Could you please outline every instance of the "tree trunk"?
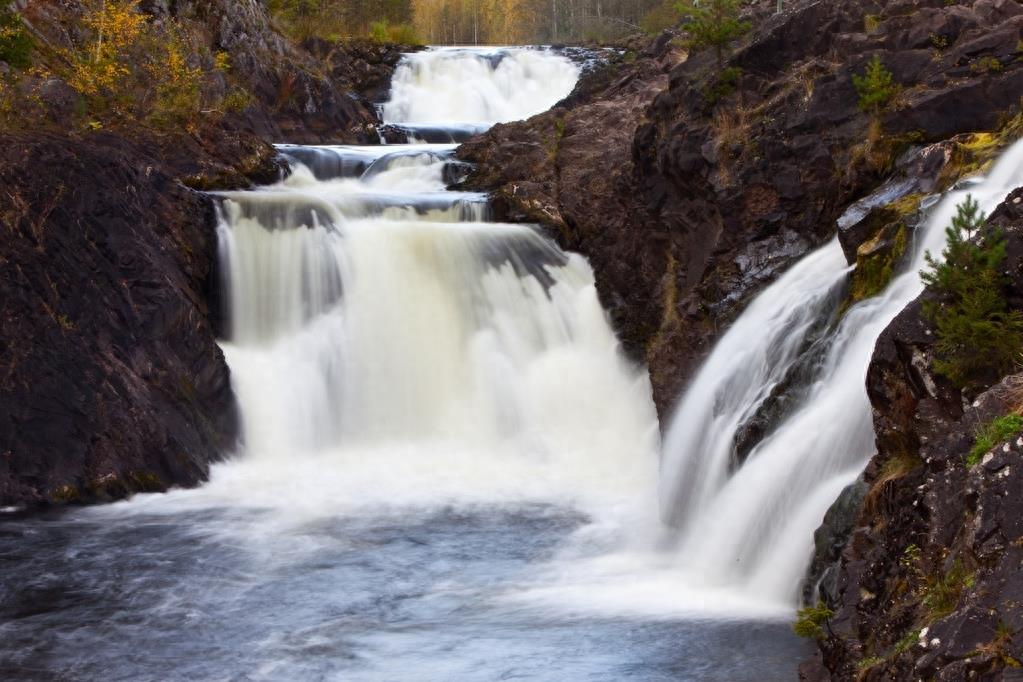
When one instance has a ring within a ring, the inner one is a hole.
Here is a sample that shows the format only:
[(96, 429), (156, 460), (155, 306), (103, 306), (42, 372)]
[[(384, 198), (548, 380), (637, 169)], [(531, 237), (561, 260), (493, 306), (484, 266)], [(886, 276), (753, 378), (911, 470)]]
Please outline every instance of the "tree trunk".
[(106, 0), (102, 0), (99, 28), (94, 62), (98, 64), (101, 58), (103, 41), (104, 41), (105, 18), (105, 12)]

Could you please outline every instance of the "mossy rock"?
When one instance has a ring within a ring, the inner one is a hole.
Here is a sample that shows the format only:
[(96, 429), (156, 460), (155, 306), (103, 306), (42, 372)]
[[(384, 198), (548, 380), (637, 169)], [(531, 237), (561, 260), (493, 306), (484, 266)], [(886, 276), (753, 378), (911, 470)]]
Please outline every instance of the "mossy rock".
[(869, 233), (874, 235), (858, 247), (856, 254), (856, 268), (853, 273), (850, 289), (841, 309), (842, 315), (854, 304), (880, 294), (891, 281), (906, 255), (914, 217), (918, 212), (923, 195), (911, 194), (883, 207), (875, 209), (863, 220), (870, 226)]
[(128, 494), (128, 490), (123, 480), (112, 472), (92, 480), (87, 484), (87, 489), (90, 499), (97, 500), (112, 500), (124, 498)]
[(127, 476), (132, 488), (138, 492), (165, 492), (168, 488), (157, 475), (151, 472), (144, 472), (132, 471)]
[(1002, 150), (1023, 136), (1023, 112), (1008, 119), (996, 132), (979, 132), (959, 135), (952, 139), (952, 156), (942, 173), (939, 186), (950, 187), (961, 178), (984, 173)]
[(906, 251), (909, 230), (904, 220), (890, 225), (868, 242), (862, 245), (857, 253), (857, 266), (854, 272), (849, 298), (851, 304), (879, 295), (890, 282)]
[(81, 494), (76, 486), (69, 484), (65, 484), (53, 489), (50, 494), (50, 498), (54, 503), (64, 505), (76, 504), (82, 502), (82, 498)]

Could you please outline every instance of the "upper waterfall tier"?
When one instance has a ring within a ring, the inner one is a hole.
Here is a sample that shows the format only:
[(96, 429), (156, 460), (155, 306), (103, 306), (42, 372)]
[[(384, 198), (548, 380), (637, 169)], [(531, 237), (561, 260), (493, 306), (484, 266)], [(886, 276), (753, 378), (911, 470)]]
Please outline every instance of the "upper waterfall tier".
[(406, 56), (394, 75), (390, 99), (383, 107), (383, 122), (413, 130), (422, 129), (421, 139), (437, 139), (447, 131), (463, 129), (476, 132), (497, 123), (524, 119), (547, 110), (571, 93), (580, 75), (580, 68), (569, 59), (549, 50), (525, 48), (437, 48)]

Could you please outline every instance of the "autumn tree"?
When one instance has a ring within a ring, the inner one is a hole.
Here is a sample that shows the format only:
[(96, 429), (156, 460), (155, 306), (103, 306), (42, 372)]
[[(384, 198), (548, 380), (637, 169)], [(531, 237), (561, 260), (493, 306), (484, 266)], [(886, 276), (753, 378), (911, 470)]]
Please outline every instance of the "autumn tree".
[(242, 107), (245, 99), (237, 88), (219, 96), (219, 101), (208, 101), (215, 96), (204, 97), (204, 88), (214, 73), (224, 74), (230, 69), (227, 54), (200, 54), (200, 50), (188, 43), (186, 31), (173, 19), (158, 24), (139, 8), (139, 0), (98, 0), (84, 12), (81, 21), (84, 30), (78, 43), (62, 53), (68, 68), (60, 73), (83, 98), (93, 127), (111, 119), (146, 121), (157, 127), (195, 127), (202, 111), (211, 115)]
[(148, 28), (148, 17), (138, 10), (139, 0), (102, 0), (97, 8), (86, 12), (82, 19), (82, 25), (92, 37), (91, 42), (69, 51), (67, 55), (71, 68), (69, 83), (75, 90), (84, 95), (95, 98), (118, 99), (124, 84), (133, 74), (133, 66), (145, 56), (141, 41)]
[(27, 30), (19, 14), (10, 9), (0, 8), (0, 62), (5, 62), (14, 68), (23, 69), (29, 66), (31, 61), (30, 56), (35, 43)]

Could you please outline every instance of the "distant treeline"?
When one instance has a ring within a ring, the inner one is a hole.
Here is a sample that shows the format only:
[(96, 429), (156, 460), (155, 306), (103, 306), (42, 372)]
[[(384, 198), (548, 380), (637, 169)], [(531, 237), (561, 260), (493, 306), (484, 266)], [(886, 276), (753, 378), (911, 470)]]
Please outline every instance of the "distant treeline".
[(674, 0), (268, 0), (269, 7), (277, 19), (297, 38), (316, 36), (335, 38), (367, 36), (380, 40), (437, 44), (494, 44), (575, 42), (591, 40), (607, 40), (641, 30), (652, 32), (671, 24), (678, 14), (673, 10)]

